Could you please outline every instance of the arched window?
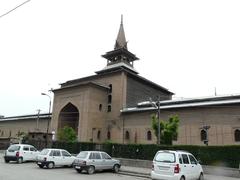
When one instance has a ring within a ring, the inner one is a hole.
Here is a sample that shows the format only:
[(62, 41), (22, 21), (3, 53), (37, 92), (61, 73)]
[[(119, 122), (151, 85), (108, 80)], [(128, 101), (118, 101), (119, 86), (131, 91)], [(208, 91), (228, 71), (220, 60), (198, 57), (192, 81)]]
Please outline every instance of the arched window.
[(201, 132), (200, 136), (201, 134), (201, 141), (203, 141), (207, 140), (207, 134), (206, 130), (202, 129)]
[(111, 138), (111, 134), (109, 130), (107, 133), (107, 139), (110, 140)]
[(108, 105), (108, 112), (111, 112), (111, 105)]
[(101, 138), (101, 131), (99, 130), (97, 134), (97, 139), (100, 140)]
[(111, 103), (112, 101), (112, 95), (108, 95), (108, 103)]
[(109, 93), (112, 93), (112, 84), (110, 84), (109, 87)]
[(125, 134), (125, 139), (128, 140), (130, 139), (130, 136), (129, 131), (126, 131)]
[(102, 104), (99, 104), (99, 111), (102, 111)]
[(235, 139), (236, 142), (240, 142), (240, 130), (238, 129), (236, 129), (234, 133)]
[(147, 132), (147, 140), (150, 140), (148, 141), (152, 140), (152, 134), (150, 130), (148, 131)]

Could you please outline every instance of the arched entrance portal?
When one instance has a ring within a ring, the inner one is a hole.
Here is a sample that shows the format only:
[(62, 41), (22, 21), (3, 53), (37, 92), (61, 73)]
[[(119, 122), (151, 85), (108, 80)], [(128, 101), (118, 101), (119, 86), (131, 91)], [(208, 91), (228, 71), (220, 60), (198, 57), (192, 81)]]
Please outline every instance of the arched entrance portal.
[(64, 106), (60, 112), (59, 116), (58, 129), (60, 129), (64, 127), (65, 126), (72, 127), (76, 132), (78, 134), (79, 115), (79, 111), (78, 111), (77, 107), (70, 103), (68, 103), (65, 107)]

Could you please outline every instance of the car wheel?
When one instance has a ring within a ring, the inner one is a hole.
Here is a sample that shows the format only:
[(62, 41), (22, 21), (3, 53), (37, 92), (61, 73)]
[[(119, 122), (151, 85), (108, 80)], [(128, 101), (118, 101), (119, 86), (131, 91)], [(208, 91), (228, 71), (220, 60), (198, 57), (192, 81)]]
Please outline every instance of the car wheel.
[(202, 173), (201, 173), (198, 180), (204, 180), (204, 177)]
[(38, 168), (43, 168), (43, 165), (39, 165), (41, 164), (37, 165), (40, 167)]
[(21, 164), (22, 162), (23, 164), (23, 158), (21, 156), (17, 161), (17, 163)]
[(8, 162), (10, 161), (5, 159), (5, 163), (10, 163)]
[(88, 174), (93, 174), (95, 171), (95, 167), (93, 166), (89, 166), (88, 171), (87, 169)]
[(116, 163), (113, 167), (113, 171), (116, 173), (118, 173), (120, 168), (121, 167), (117, 164)]
[(181, 180), (185, 180), (185, 177), (182, 176), (180, 179)]
[(50, 162), (47, 166), (48, 169), (50, 169), (54, 168), (54, 163), (52, 162)]
[(81, 171), (83, 170), (77, 169), (75, 170), (79, 173), (83, 172)]

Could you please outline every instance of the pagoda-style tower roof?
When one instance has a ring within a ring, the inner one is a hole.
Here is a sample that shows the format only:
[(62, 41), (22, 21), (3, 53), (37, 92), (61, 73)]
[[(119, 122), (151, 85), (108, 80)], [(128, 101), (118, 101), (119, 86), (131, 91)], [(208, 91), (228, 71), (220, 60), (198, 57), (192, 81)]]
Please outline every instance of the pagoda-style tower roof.
[(107, 59), (107, 66), (102, 70), (97, 72), (100, 73), (101, 73), (105, 71), (106, 70), (108, 71), (113, 68), (115, 69), (118, 67), (122, 67), (127, 68), (133, 72), (135, 72), (137, 75), (137, 71), (134, 69), (133, 64), (134, 61), (139, 59), (139, 58), (129, 51), (128, 52), (126, 37), (125, 39), (125, 34), (123, 24), (123, 16), (121, 16), (121, 21), (119, 30), (115, 44), (114, 49), (114, 50), (107, 52), (103, 55), (101, 56)]

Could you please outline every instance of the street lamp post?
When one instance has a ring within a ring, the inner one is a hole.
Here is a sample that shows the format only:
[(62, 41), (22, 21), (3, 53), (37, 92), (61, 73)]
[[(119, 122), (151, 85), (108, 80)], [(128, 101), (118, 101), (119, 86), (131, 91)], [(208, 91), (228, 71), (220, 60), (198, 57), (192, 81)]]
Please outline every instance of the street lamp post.
[(160, 102), (159, 98), (157, 103), (158, 111), (158, 145), (160, 145)]
[(158, 122), (158, 133), (157, 140), (157, 144), (160, 145), (160, 135), (161, 137), (160, 132), (160, 127), (161, 129), (160, 124), (160, 99), (158, 95), (158, 101), (155, 103), (152, 102), (151, 97), (150, 99), (151, 105), (152, 103), (155, 107), (156, 108), (157, 108)]
[(47, 123), (47, 130), (46, 143), (46, 147), (48, 144), (48, 139), (49, 127), (51, 115), (50, 116), (51, 110), (51, 99), (50, 95), (49, 95), (45, 93), (41, 93), (41, 95), (43, 95), (49, 97), (49, 117)]

